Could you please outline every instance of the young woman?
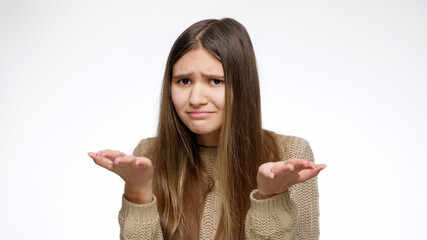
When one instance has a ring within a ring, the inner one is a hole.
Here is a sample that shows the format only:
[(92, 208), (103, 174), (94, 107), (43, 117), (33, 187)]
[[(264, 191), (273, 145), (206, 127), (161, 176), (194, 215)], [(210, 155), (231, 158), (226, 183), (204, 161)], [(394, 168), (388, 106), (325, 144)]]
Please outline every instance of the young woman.
[(326, 166), (314, 163), (311, 149), (306, 140), (296, 137), (279, 135), (262, 129), (259, 85), (255, 57), (251, 41), (245, 28), (235, 20), (227, 18), (220, 20), (203, 20), (192, 25), (179, 36), (170, 51), (164, 75), (158, 131), (156, 138), (141, 140), (131, 156), (118, 151), (106, 150), (88, 154), (97, 164), (119, 175), (126, 182), (119, 218), (122, 239), (317, 239), (319, 234), (318, 225), (318, 198), (316, 176)]

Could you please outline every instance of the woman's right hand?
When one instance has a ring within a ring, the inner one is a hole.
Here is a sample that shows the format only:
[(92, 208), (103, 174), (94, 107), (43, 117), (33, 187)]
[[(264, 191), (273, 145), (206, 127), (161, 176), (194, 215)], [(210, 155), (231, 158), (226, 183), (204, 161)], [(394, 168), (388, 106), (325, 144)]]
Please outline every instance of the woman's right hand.
[(96, 164), (109, 170), (120, 176), (125, 182), (125, 190), (124, 195), (127, 200), (133, 203), (140, 204), (146, 204), (151, 203), (153, 199), (152, 188), (153, 168), (152, 163), (148, 158), (140, 157), (136, 157), (132, 155), (127, 155), (118, 151), (108, 150), (104, 150), (96, 153), (92, 152), (87, 154), (93, 159)]

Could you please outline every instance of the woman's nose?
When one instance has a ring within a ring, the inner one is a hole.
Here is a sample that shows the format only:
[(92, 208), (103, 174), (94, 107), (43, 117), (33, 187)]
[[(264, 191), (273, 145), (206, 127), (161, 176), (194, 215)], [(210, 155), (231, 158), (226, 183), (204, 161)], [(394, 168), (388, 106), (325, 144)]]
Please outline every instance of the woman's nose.
[(190, 97), (189, 101), (190, 105), (195, 106), (203, 105), (208, 103), (208, 99), (206, 95), (207, 93), (207, 92), (205, 88), (202, 84), (198, 83), (194, 84), (191, 90)]

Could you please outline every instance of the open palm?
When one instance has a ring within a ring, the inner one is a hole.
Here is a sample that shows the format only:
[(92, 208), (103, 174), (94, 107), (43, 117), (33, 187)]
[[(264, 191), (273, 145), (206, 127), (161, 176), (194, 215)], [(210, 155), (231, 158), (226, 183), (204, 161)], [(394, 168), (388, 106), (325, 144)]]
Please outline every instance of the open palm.
[(318, 173), (327, 166), (323, 164), (316, 164), (312, 162), (308, 161), (304, 159), (291, 159), (286, 161), (272, 162), (265, 163), (260, 166), (258, 170), (257, 177), (257, 181), (259, 196), (260, 199), (265, 199), (284, 192), (289, 189), (292, 185), (304, 182), (318, 175)]

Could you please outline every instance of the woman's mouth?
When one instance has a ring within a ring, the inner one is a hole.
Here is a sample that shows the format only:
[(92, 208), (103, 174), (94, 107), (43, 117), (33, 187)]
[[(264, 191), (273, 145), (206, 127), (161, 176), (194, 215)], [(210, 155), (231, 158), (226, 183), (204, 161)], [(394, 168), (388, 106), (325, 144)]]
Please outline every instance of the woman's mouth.
[(187, 113), (191, 116), (189, 117), (196, 118), (202, 118), (207, 117), (214, 112), (208, 111), (188, 111)]

